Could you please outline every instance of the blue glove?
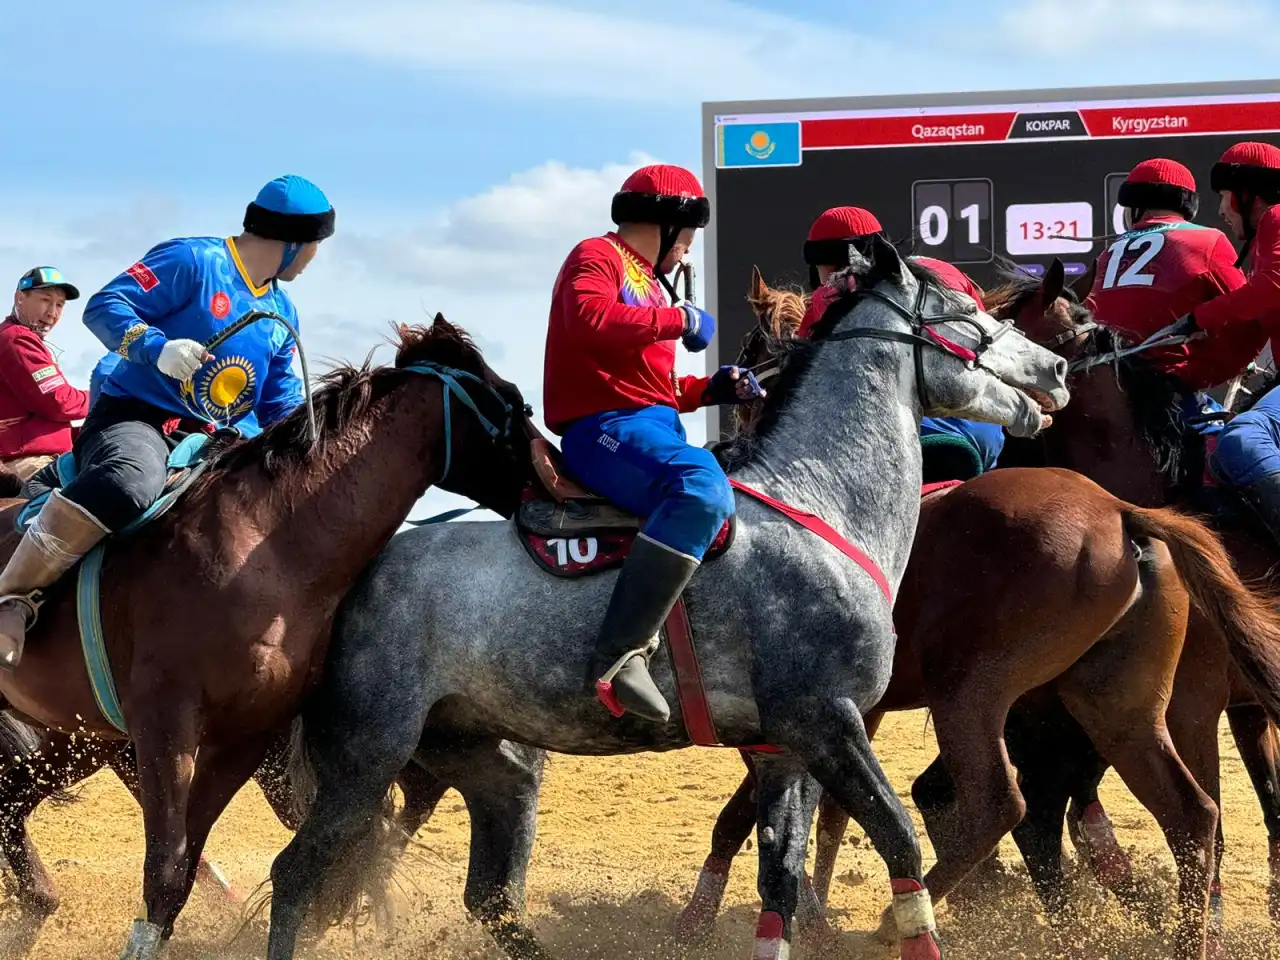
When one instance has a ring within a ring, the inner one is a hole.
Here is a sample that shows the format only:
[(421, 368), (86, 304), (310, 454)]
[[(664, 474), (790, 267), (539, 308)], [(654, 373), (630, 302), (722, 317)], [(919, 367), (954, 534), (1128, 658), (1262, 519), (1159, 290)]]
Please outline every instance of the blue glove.
[(705, 350), (709, 345), (714, 335), (716, 327), (715, 318), (710, 314), (691, 304), (686, 303), (681, 306), (686, 315), (685, 331), (682, 337), (683, 344), (688, 351), (697, 353)]
[(751, 370), (733, 365), (726, 365), (720, 367), (712, 376), (703, 395), (704, 405), (731, 404), (745, 403), (763, 397), (766, 393)]

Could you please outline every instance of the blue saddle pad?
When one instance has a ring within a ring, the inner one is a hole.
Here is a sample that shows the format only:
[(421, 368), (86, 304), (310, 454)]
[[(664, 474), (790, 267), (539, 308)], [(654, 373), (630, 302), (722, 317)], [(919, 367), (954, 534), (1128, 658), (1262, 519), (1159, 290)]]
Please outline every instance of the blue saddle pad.
[[(94, 698), (101, 713), (117, 729), (127, 735), (126, 723), (113, 679), (100, 617), (100, 579), (106, 544), (113, 538), (109, 536), (90, 551), (78, 565), (76, 591), (78, 621), (83, 655)], [(165, 491), (144, 514), (128, 526), (112, 535), (116, 536), (136, 530), (167, 511), (181, 496), (202, 471), (210, 435), (192, 434), (182, 440), (171, 452), (167, 462), (168, 472)], [(20, 511), (16, 522), (19, 532), (25, 532), (51, 493), (46, 491), (26, 503)], [(73, 453), (66, 453), (57, 460), (58, 487), (63, 487), (75, 477), (76, 471)]]
[[(183, 475), (201, 463), (207, 453), (209, 435), (193, 433), (184, 438), (170, 453), (167, 463), (168, 473), (165, 492), (143, 515), (119, 533), (135, 530), (168, 509), (186, 487), (179, 482)], [(34, 519), (50, 495), (48, 490), (26, 502), (17, 515), (15, 524), (19, 532), (24, 532)], [(73, 453), (69, 452), (58, 457), (56, 464), (59, 488), (64, 487), (74, 479), (77, 472)]]

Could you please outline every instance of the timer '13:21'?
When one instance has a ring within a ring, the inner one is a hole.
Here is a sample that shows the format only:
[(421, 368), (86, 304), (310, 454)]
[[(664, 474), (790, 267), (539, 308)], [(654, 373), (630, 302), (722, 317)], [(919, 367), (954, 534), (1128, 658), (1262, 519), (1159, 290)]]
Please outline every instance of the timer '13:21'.
[(1005, 244), (1007, 252), (1013, 256), (1036, 256), (1066, 253), (1085, 253), (1093, 247), (1093, 241), (1089, 238), (1093, 229), (1093, 211), (1090, 202), (1072, 202), (1012, 204), (1005, 208)]
[(1060, 220), (1047, 224), (1041, 221), (1024, 221), (1019, 224), (1023, 240), (1040, 240), (1050, 237), (1068, 236), (1074, 238), (1079, 237), (1081, 232), (1078, 219), (1065, 222)]

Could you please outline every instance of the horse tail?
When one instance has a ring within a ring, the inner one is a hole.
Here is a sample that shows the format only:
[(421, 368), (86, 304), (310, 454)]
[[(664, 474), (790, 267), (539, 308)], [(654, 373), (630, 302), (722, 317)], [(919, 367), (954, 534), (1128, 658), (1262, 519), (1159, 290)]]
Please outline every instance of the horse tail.
[[(382, 928), (390, 928), (399, 912), (395, 902), (395, 874), (402, 845), (398, 842), (393, 790), (389, 787), (378, 814), (370, 818), (362, 831), (329, 871), (313, 904), (311, 916), (313, 921), (328, 926), (337, 926), (350, 918), (358, 923), (371, 916)], [(293, 811), (298, 823), (303, 823), (315, 802), (319, 781), (310, 753), (303, 718), (298, 716), (292, 724), (287, 771), (293, 798)]]
[(1246, 587), (1239, 578), (1218, 536), (1201, 521), (1170, 508), (1144, 509), (1125, 504), (1122, 511), (1129, 532), (1161, 540), (1168, 546), (1175, 566), (1193, 602), (1226, 641), (1231, 657), (1274, 722), (1280, 725), (1280, 606), (1280, 597), (1272, 590)]
[(18, 475), (0, 466), (0, 499), (19, 498), (25, 482)]

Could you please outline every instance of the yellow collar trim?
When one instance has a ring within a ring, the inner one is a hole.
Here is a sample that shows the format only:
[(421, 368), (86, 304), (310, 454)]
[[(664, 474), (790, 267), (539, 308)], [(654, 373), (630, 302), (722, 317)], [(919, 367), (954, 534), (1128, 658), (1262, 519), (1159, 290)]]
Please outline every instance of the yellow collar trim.
[(243, 281), (255, 297), (262, 297), (270, 291), (270, 281), (265, 285), (259, 288), (254, 285), (243, 263), (233, 237), (227, 237), (226, 244), (234, 263)]

